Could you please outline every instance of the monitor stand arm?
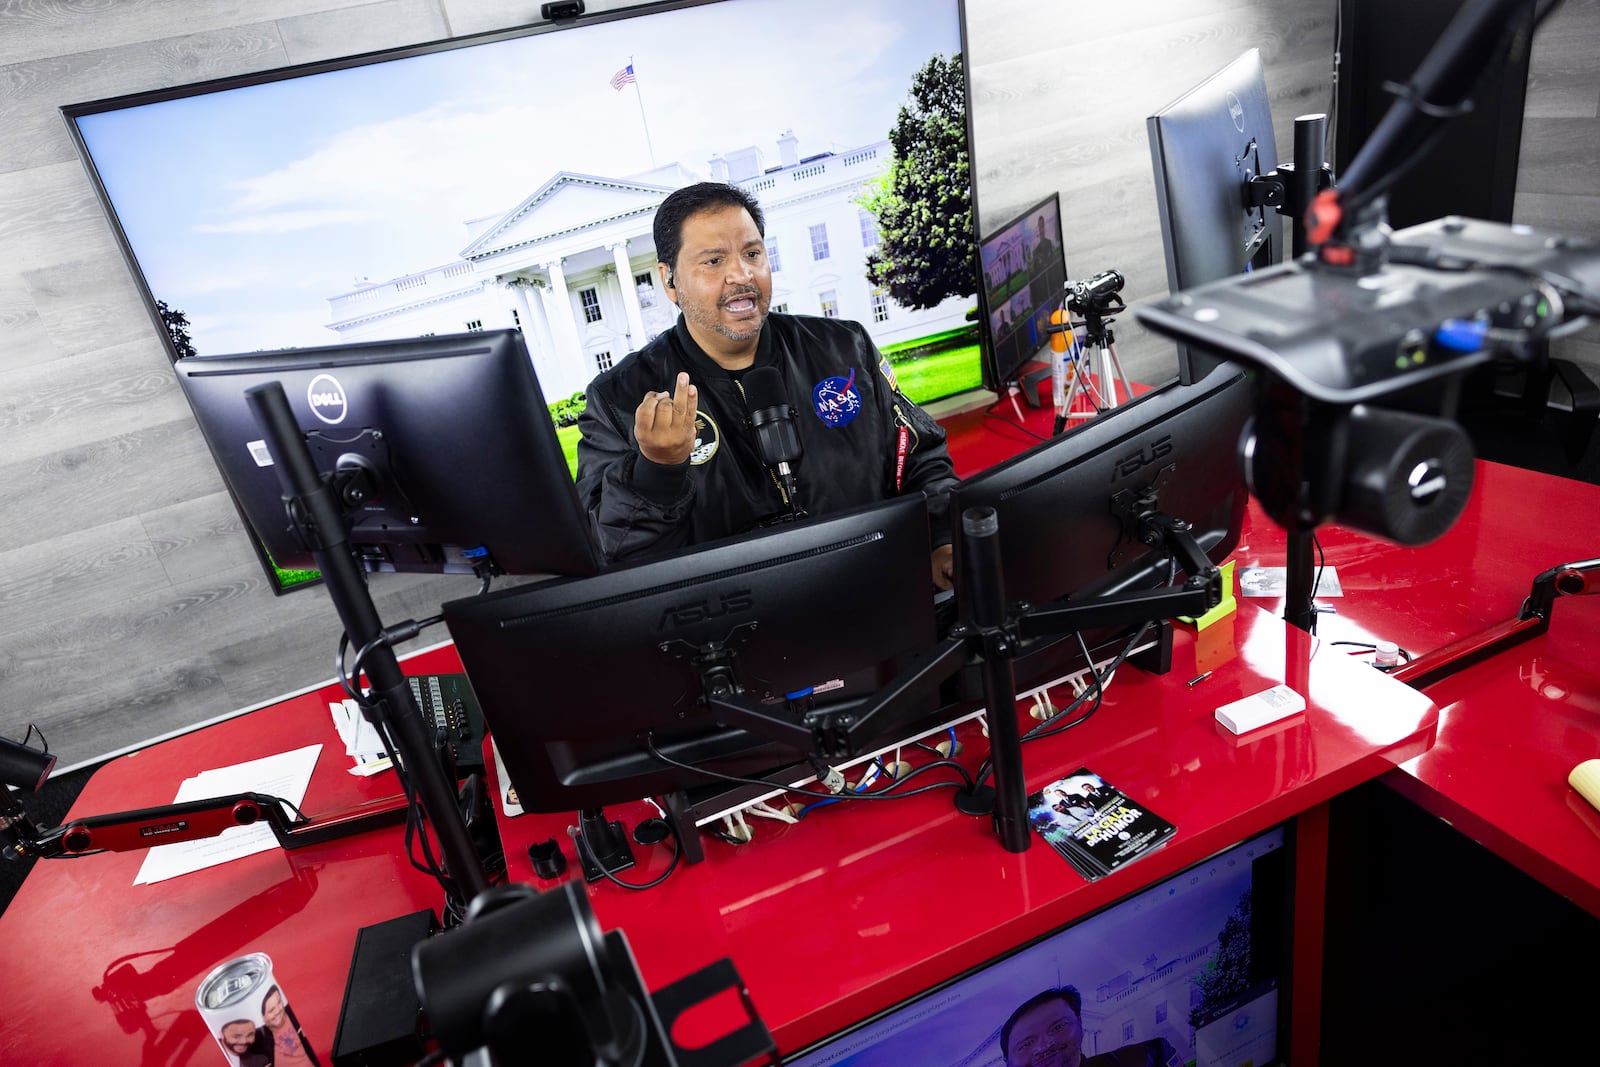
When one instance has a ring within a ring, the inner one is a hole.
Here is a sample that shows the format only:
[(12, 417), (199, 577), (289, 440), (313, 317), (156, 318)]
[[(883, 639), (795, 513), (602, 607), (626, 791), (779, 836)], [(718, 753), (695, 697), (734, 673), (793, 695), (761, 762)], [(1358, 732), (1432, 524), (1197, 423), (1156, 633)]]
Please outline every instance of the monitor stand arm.
[[(699, 660), (705, 702), (711, 710), (775, 741), (827, 757), (850, 756), (878, 732), (868, 728), (888, 713), (929, 692), (970, 662), (975, 652), (983, 665), (985, 698), (989, 709), (1015, 707), (1015, 684), (1011, 664), (1017, 640), (1006, 616), (997, 519), (992, 509), (972, 509), (963, 515), (959, 550), (973, 622), (958, 625), (947, 639), (917, 659), (875, 694), (865, 711), (813, 711), (794, 702), (766, 706), (739, 692), (730, 677), (717, 671), (714, 657)], [(989, 727), (996, 795), (992, 808), (994, 826), (1004, 848), (1012, 852), (1027, 851), (1030, 842), (1018, 728), (1014, 715), (990, 714)]]
[(829, 758), (853, 755), (883, 733), (882, 724), (897, 709), (916, 702), (975, 659), (982, 664), (994, 782), (993, 803), (975, 803), (969, 793), (958, 799), (969, 814), (989, 810), (1004, 849), (1025, 852), (1031, 844), (1018, 719), (996, 709), (1016, 708), (1013, 659), (1026, 636), (1060, 636), (1085, 628), (1105, 628), (1156, 621), (1183, 614), (1200, 615), (1222, 601), (1222, 578), (1185, 525), (1157, 511), (1145, 511), (1136, 518), (1141, 542), (1173, 552), (1189, 576), (1183, 588), (1125, 594), (1042, 610), (1023, 605), (1008, 614), (1001, 566), (998, 518), (991, 508), (975, 508), (962, 515), (960, 549), (968, 618), (953, 628), (949, 636), (928, 652), (921, 653), (862, 708), (818, 712), (791, 701), (767, 705), (739, 691), (721, 646), (697, 657), (706, 707), (722, 718), (782, 744)]
[(1245, 196), (1249, 207), (1272, 207), (1289, 222), (1291, 233), (1291, 254), (1296, 259), (1311, 248), (1305, 226), (1305, 215), (1317, 196), (1332, 187), (1334, 174), (1325, 156), (1327, 115), (1319, 113), (1297, 116), (1294, 122), (1294, 154), (1291, 162), (1282, 163), (1272, 172), (1256, 175), (1247, 183)]
[(325, 586), (352, 644), (359, 649), (373, 646), (363, 663), (377, 697), (377, 713), (393, 740), (399, 759), (440, 845), (445, 869), (466, 904), (488, 888), (487, 878), (458, 805), (456, 789), (435, 756), (430, 735), (391, 646), (383, 639), (384, 629), (359, 566), (350, 548), (348, 524), (337, 496), (317, 470), (280, 383), (275, 381), (246, 390), (246, 399), (268, 445), (289, 511), (307, 536), (313, 558), (324, 575)]
[[(980, 643), (985, 672), (984, 682), (994, 781), (993, 819), (1004, 848), (1015, 853), (1028, 849), (1030, 840), (1020, 735), (1015, 711), (1016, 697), (1012, 660), (1026, 637), (1060, 636), (1081, 630), (1157, 621), (1181, 614), (1201, 615), (1222, 601), (1221, 575), (1202, 551), (1185, 525), (1153, 510), (1139, 516), (1140, 539), (1153, 547), (1164, 547), (1175, 554), (1190, 575), (1183, 589), (1133, 593), (1089, 599), (1084, 603), (1037, 609), (1023, 603), (1007, 614), (1000, 560), (997, 517), (991, 508), (973, 508), (962, 515), (964, 555), (961, 562), (973, 579), (969, 587), (977, 592), (971, 607), (971, 622), (961, 625)], [(971, 809), (976, 806), (971, 797), (957, 797)]]
[(1549, 627), (1555, 601), (1560, 597), (1600, 594), (1600, 557), (1561, 565), (1546, 570), (1535, 577), (1529, 594), (1516, 617), (1496, 624), (1411, 660), (1388, 672), (1391, 676), (1416, 688), (1421, 689), (1504, 650), (1545, 633)]

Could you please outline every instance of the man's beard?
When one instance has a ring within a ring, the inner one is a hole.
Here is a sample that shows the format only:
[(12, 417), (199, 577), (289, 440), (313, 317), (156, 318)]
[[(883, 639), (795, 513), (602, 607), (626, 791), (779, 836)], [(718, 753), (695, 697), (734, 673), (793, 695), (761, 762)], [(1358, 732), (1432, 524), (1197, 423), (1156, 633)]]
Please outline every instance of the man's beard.
[[(762, 295), (759, 289), (752, 287), (735, 292), (719, 299), (717, 303), (708, 309), (692, 302), (683, 312), (690, 322), (735, 342), (748, 341), (759, 337), (769, 310), (762, 307)], [(724, 324), (720, 316), (725, 303), (742, 297), (751, 297), (757, 312), (757, 318), (745, 329)]]

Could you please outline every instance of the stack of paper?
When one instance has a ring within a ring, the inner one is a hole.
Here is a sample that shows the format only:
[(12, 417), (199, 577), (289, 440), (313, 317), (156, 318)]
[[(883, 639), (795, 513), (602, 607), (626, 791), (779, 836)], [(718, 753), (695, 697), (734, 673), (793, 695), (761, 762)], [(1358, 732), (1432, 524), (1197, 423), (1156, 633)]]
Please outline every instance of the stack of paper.
[(341, 703), (329, 702), (329, 709), (337, 731), (345, 746), (345, 751), (355, 762), (349, 773), (365, 776), (387, 769), (391, 764), (375, 725), (366, 718), (357, 702), (347, 698)]

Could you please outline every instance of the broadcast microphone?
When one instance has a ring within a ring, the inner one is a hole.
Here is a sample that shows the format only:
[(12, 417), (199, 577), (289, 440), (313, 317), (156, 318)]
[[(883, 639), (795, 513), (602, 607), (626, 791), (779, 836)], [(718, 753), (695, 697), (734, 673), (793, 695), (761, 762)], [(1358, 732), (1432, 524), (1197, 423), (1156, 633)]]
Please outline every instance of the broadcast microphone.
[(778, 473), (793, 512), (797, 515), (802, 513), (797, 500), (795, 478), (789, 464), (801, 458), (803, 452), (794, 411), (779, 372), (774, 367), (765, 366), (752, 369), (739, 380), (756, 437), (757, 448), (763, 462)]

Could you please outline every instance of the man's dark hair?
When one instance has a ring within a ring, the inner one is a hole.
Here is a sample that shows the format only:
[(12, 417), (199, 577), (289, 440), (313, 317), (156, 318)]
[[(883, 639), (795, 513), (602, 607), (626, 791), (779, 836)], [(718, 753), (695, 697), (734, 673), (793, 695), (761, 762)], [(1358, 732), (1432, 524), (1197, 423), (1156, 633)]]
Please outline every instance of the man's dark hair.
[(283, 1000), (280, 987), (274, 983), (263, 996), (261, 1003), (261, 1009), (264, 1013), (266, 1009), (266, 1002), (275, 994), (279, 995)]
[(1058, 999), (1066, 1003), (1081, 1023), (1082, 1016), (1081, 1003), (1081, 994), (1071, 984), (1057, 988), (1047, 989), (1035, 995), (1016, 1008), (1001, 1029), (1000, 1040), (1003, 1057), (1009, 1060), (1009, 1042), (1012, 1031), (1019, 1018), (1028, 1011), (1035, 1007), (1053, 1000)]
[(678, 189), (668, 196), (657, 210), (653, 225), (653, 236), (659, 261), (674, 270), (681, 249), (683, 226), (688, 217), (704, 209), (718, 207), (742, 207), (749, 213), (759, 233), (764, 237), (764, 216), (756, 197), (741, 188), (723, 183), (703, 182)]

